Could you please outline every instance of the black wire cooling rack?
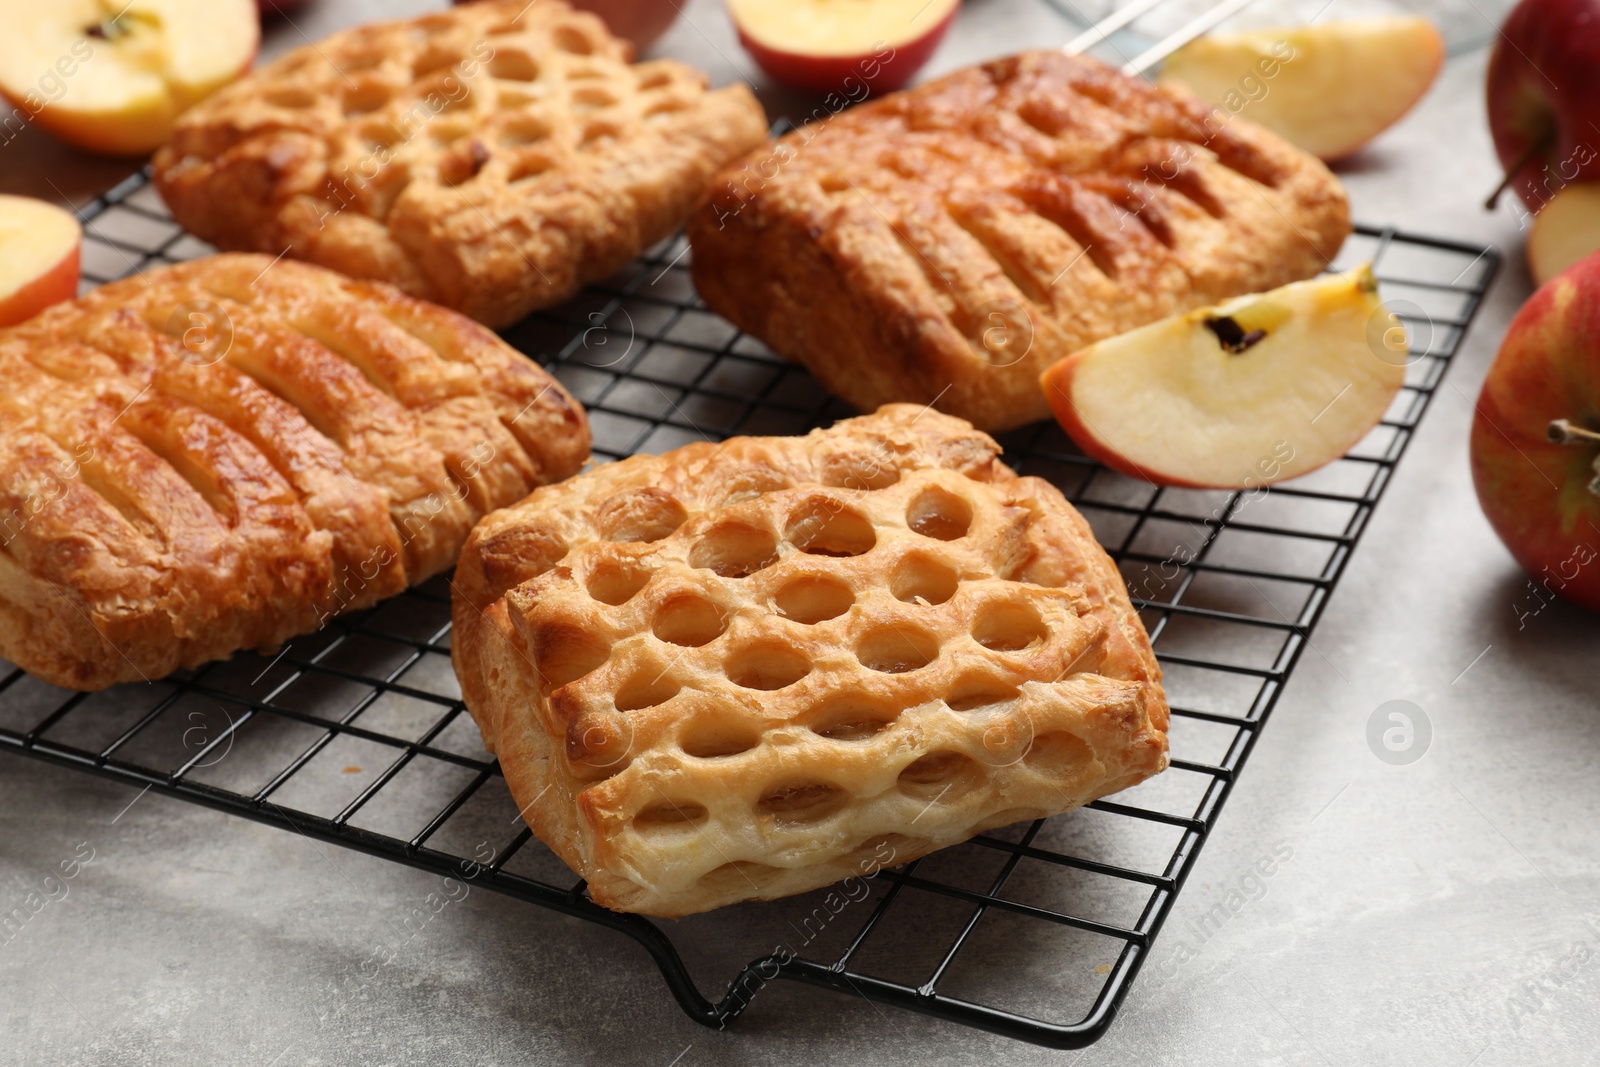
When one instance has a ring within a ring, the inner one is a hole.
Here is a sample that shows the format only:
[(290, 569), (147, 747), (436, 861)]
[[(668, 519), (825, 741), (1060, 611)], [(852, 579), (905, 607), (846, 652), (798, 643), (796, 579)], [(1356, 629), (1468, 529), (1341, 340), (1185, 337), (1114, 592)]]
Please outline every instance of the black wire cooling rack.
[[(1348, 242), (1336, 267), (1374, 260), (1385, 297), (1407, 323), (1413, 346), (1407, 385), (1382, 424), (1345, 460), (1270, 492), (1167, 490), (1115, 474), (1082, 457), (1053, 424), (1034, 425), (1002, 438), (1010, 463), (1061, 486), (1120, 564), (1163, 664), (1173, 711), (1171, 770), (1142, 785), (1074, 812), (981, 835), (972, 841), (836, 889), (664, 923), (598, 908), (570, 872), (522, 826), (494, 761), (483, 749), (450, 670), (448, 586), (440, 579), (293, 641), (274, 659), (246, 654), (157, 682), (86, 695), (53, 688), (0, 662), (0, 748), (140, 786), (486, 888), (627, 933), (651, 954), (683, 1011), (707, 1026), (728, 1025), (772, 979), (792, 979), (1052, 1047), (1082, 1047), (1102, 1035), (1129, 989), (1464, 333), (1498, 265), (1493, 249), (1363, 227)], [(626, 273), (508, 331), (508, 340), (546, 364), (590, 410), (597, 462), (733, 434), (797, 434), (847, 413), (804, 372), (702, 308), (691, 285), (681, 237), (654, 249)], [(137, 174), (85, 208), (85, 286), (210, 251), (171, 222), (145, 175)]]

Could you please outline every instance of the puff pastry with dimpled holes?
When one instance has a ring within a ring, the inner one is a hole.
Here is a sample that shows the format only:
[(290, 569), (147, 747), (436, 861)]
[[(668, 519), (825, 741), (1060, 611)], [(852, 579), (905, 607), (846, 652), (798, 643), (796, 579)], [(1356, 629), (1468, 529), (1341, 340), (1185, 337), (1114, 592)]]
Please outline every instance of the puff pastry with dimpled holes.
[(963, 70), (802, 128), (726, 167), (689, 223), (695, 285), (708, 306), (777, 351), (806, 365), (827, 389), (864, 412), (891, 401), (930, 403), (994, 432), (1049, 416), (1038, 375), (1048, 366), (1088, 344), (1175, 313), (1310, 277), (1325, 267), (1349, 231), (1348, 205), (1340, 184), (1320, 161), (1248, 121), (1212, 112), (1183, 91), (1128, 77), (1093, 59), (1050, 52), (1028, 52)]
[(485, 518), (468, 541), (455, 577), (453, 657), (464, 696), (533, 831), (586, 880), (593, 900), (614, 909), (671, 917), (809, 890), (962, 841), (985, 829), (1060, 812), (1137, 783), (1165, 768), (1168, 713), (1152, 648), (1117, 571), (1080, 516), (1052, 485), (1005, 468), (993, 441), (958, 419), (904, 404), (797, 438), (736, 438), (601, 466)]
[(243, 649), (268, 649), (346, 609), (363, 608), (449, 568), (477, 518), (579, 468), (588, 454), (588, 421), (574, 400), (543, 370), (473, 321), (374, 283), (356, 282), (318, 267), (230, 253), (113, 282), (0, 334), (0, 655), (53, 684), (83, 690), (162, 676)]
[(186, 112), (154, 160), (154, 182), (183, 228), (225, 249), (292, 255), (357, 277), (386, 281), (415, 296), (457, 309), (493, 327), (506, 325), (622, 268), (648, 247), (676, 231), (719, 167), (769, 137), (762, 107), (742, 84), (710, 91), (704, 74), (668, 58), (629, 64), (631, 46), (609, 34), (600, 19), (555, 0), (481, 0), (422, 17), (350, 28), (270, 62)]

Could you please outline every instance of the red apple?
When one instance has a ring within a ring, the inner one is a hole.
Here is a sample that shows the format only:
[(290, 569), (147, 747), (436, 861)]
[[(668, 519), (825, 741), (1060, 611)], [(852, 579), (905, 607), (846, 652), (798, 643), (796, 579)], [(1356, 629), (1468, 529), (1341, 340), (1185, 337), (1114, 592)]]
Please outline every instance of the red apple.
[(1378, 424), (1403, 384), (1407, 352), (1404, 330), (1380, 301), (1371, 268), (1305, 281), (1168, 318), (1094, 344), (1052, 365), (1040, 379), (1056, 419), (1084, 452), (1120, 472), (1168, 486), (1251, 489), (1302, 475), (1341, 457)]
[[(638, 54), (644, 52), (669, 29), (681, 13), (682, 5), (688, 0), (565, 0), (571, 7), (590, 12), (602, 19), (612, 34), (630, 42)], [(456, 5), (473, 0), (452, 0)]]
[(1600, 611), (1600, 409), (1600, 255), (1590, 255), (1537, 290), (1514, 318), (1478, 399), (1470, 443), (1472, 471), (1479, 500), (1488, 519), (1517, 562), (1549, 592)]
[(1522, 0), (1506, 19), (1494, 44), (1487, 75), (1488, 114), (1496, 150), (1507, 176), (1502, 188), (1512, 188), (1535, 213), (1563, 186), (1574, 181), (1600, 179), (1600, 136), (1595, 132), (1600, 118), (1600, 0)]
[(668, 30), (681, 12), (681, 5), (686, 0), (568, 0), (574, 7), (592, 12), (601, 18), (613, 34), (632, 43), (638, 53), (646, 50)]
[(144, 155), (168, 141), (178, 114), (249, 69), (260, 41), (259, 13), (253, 0), (132, 0), (112, 4), (99, 0), (50, 0), (7, 5), (0, 24), (0, 91), (43, 128), (78, 148), (114, 155)]
[(0, 327), (13, 325), (30, 318), (49, 305), (75, 297), (79, 278), (81, 227), (74, 215), (45, 201), (0, 194)]
[(931, 57), (954, 18), (961, 0), (875, 0), (867, 5), (857, 0), (726, 0), (741, 43), (767, 75), (790, 87), (819, 92), (840, 92), (856, 103), (868, 92), (885, 93), (903, 87)]

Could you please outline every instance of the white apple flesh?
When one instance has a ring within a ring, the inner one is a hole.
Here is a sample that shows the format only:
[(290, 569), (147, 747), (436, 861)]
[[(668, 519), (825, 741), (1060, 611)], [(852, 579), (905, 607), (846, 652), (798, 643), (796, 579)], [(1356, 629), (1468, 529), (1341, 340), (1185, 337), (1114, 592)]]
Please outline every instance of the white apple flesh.
[(1404, 382), (1407, 353), (1404, 328), (1380, 302), (1370, 267), (1307, 281), (1172, 317), (1092, 345), (1053, 365), (1040, 379), (1059, 422), (1085, 452), (1121, 472), (1162, 484), (1210, 488), (1250, 488), (1298, 477), (1341, 457), (1379, 423)]
[(1585, 257), (1600, 250), (1600, 183), (1582, 183), (1564, 186), (1534, 215), (1526, 249), (1529, 268), (1536, 285), (1542, 285)]
[(1166, 59), (1161, 80), (1181, 82), (1204, 101), (1271, 130), (1327, 161), (1352, 154), (1405, 115), (1426, 92), (1441, 70), (1445, 43), (1436, 27), (1426, 18), (1397, 16), (1314, 24), (1290, 29), (1265, 29), (1200, 37)]
[(167, 142), (178, 114), (248, 70), (260, 45), (259, 15), (255, 0), (52, 0), (35, 4), (12, 4), (0, 18), (0, 91), (37, 124), (76, 147), (111, 155), (141, 155)]

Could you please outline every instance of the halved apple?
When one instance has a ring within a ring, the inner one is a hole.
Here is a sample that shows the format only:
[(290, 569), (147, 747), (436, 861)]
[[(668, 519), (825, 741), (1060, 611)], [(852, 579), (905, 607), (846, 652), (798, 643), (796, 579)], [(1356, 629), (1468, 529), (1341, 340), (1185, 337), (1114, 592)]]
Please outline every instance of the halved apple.
[(1408, 351), (1403, 327), (1382, 304), (1369, 266), (1346, 273), (1310, 280), (1175, 316), (1092, 345), (1052, 365), (1040, 378), (1057, 420), (1085, 453), (1126, 474), (1161, 484), (1206, 488), (1253, 488), (1296, 477), (1341, 457), (1378, 424), (1403, 384)]
[(1268, 128), (1325, 160), (1335, 160), (1353, 153), (1405, 115), (1432, 85), (1443, 64), (1444, 42), (1436, 26), (1425, 17), (1395, 16), (1313, 24), (1290, 29), (1264, 29), (1200, 37), (1169, 56), (1163, 68), (1161, 80), (1181, 82), (1203, 101)]
[(142, 155), (167, 142), (179, 113), (242, 74), (252, 64), (261, 40), (256, 0), (50, 0), (42, 3), (10, 5), (0, 21), (0, 92), (42, 127), (76, 147), (111, 155)]
[(0, 194), (0, 328), (29, 319), (49, 305), (75, 297), (80, 274), (81, 225), (73, 214), (43, 200)]
[(1581, 183), (1564, 186), (1534, 214), (1526, 249), (1529, 268), (1536, 285), (1542, 285), (1575, 263), (1600, 249), (1600, 183)]
[(820, 92), (840, 92), (856, 103), (867, 94), (861, 88), (876, 94), (902, 88), (931, 57), (955, 16), (960, 0), (726, 0), (741, 43), (767, 74), (790, 87)]

